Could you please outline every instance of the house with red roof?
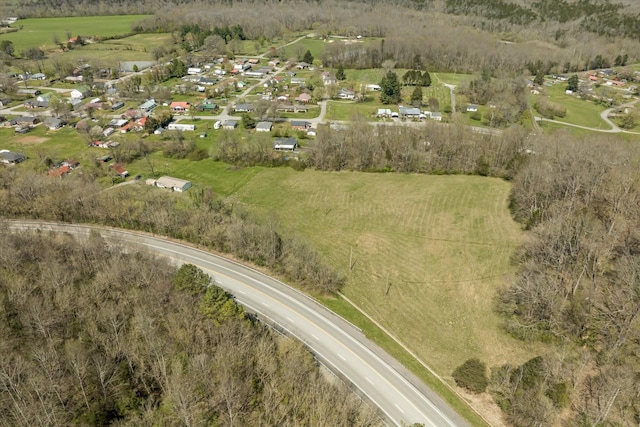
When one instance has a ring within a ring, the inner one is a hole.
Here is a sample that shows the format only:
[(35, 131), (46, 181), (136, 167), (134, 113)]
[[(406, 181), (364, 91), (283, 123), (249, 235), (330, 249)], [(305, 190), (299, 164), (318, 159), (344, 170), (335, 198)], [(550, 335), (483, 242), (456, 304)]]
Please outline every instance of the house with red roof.
[(170, 105), (170, 108), (173, 113), (184, 113), (188, 111), (191, 105), (187, 102), (172, 101)]

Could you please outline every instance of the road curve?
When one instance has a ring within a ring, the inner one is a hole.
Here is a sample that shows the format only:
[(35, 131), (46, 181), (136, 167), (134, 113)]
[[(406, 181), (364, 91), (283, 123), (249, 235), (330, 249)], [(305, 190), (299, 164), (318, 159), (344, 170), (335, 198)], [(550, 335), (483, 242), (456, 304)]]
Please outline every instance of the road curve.
[(66, 232), (81, 238), (87, 237), (91, 231), (97, 231), (110, 245), (128, 250), (137, 247), (145, 249), (176, 264), (189, 263), (196, 265), (212, 276), (217, 284), (233, 294), (246, 309), (277, 328), (303, 341), (324, 365), (356, 386), (358, 390), (380, 409), (389, 425), (399, 426), (422, 423), (426, 426), (465, 426), (469, 425), (436, 395), (392, 358), (365, 337), (360, 330), (308, 297), (279, 281), (238, 263), (193, 247), (164, 238), (142, 233), (89, 225), (47, 223), (35, 221), (7, 221), (4, 229), (13, 232), (24, 230)]

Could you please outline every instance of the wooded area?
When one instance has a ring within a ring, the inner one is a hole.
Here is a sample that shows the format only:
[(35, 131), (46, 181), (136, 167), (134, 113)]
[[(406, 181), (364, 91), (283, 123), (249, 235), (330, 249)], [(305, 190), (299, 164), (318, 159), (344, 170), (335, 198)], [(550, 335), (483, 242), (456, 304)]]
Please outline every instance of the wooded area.
[(138, 425), (201, 426), (282, 425), (382, 426), (374, 410), (366, 405), (340, 380), (329, 380), (301, 343), (280, 336), (258, 323), (252, 323), (227, 292), (210, 283), (210, 278), (194, 266), (186, 265), (177, 270), (143, 252), (126, 253), (108, 247), (97, 233), (84, 243), (66, 235), (3, 234), (0, 245), (0, 354), (0, 426)]
[(633, 2), (605, 3), (592, 0), (539, 2), (433, 0), (417, 1), (380, 1), (354, 2), (338, 0), (326, 2), (304, 1), (264, 2), (246, 1), (224, 2), (190, 2), (188, 6), (178, 1), (56, 1), (24, 2), (4, 6), (5, 16), (27, 17), (150, 13), (154, 16), (141, 21), (131, 29), (136, 32), (172, 32), (189, 51), (218, 46), (220, 40), (228, 51), (236, 41), (245, 38), (267, 44), (289, 32), (312, 31), (321, 36), (337, 35), (351, 37), (360, 36), (377, 39), (365, 44), (327, 44), (322, 59), (325, 66), (352, 68), (379, 68), (385, 60), (393, 60), (397, 67), (473, 73), (488, 69), (494, 74), (515, 75), (528, 68), (540, 69), (546, 74), (578, 71), (591, 68), (595, 58), (600, 57), (602, 67), (613, 66), (618, 58), (626, 57), (631, 63), (640, 57), (638, 18), (639, 8)]

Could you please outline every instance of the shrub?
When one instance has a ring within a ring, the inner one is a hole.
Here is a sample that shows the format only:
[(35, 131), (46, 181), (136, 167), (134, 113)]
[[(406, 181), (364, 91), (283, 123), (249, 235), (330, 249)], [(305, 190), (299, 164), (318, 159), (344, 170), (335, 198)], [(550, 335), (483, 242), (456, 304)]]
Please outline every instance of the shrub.
[(474, 393), (480, 393), (484, 392), (488, 384), (488, 378), (486, 372), (486, 365), (476, 358), (473, 358), (466, 361), (454, 370), (452, 374), (457, 385), (466, 389)]

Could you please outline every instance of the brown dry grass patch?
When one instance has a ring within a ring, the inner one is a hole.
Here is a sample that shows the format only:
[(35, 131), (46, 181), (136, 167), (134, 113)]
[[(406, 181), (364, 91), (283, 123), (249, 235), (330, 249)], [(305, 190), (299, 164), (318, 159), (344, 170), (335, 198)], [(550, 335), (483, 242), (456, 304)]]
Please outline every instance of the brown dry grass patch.
[(32, 136), (24, 136), (24, 137), (17, 139), (17, 142), (28, 145), (36, 145), (41, 144), (49, 140), (51, 138)]

